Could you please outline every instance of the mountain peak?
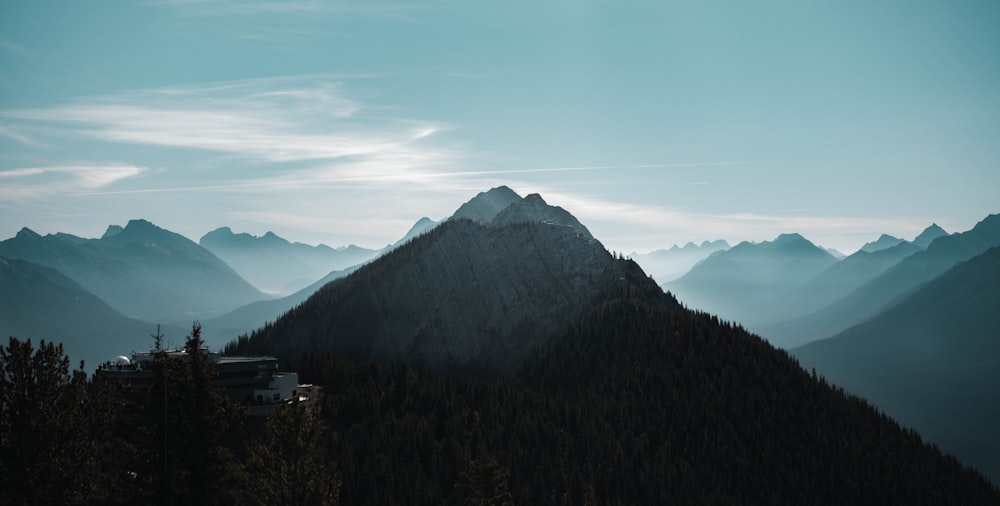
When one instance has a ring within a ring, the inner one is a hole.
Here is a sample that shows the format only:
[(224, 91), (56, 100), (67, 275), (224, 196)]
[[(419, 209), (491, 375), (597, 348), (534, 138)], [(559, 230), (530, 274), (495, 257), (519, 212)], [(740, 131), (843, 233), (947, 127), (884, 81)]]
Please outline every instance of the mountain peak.
[(101, 238), (105, 238), (112, 237), (121, 233), (124, 229), (119, 225), (109, 225), (104, 233)]
[(24, 239), (30, 238), (34, 239), (42, 237), (39, 234), (27, 227), (23, 227), (15, 236)]
[(772, 247), (782, 249), (819, 249), (816, 245), (798, 233), (786, 233), (781, 234), (768, 244), (767, 242), (763, 243), (757, 246), (766, 247), (769, 245)]
[(890, 248), (896, 246), (904, 241), (903, 239), (886, 234), (881, 234), (879, 238), (875, 241), (867, 243), (860, 248), (860, 250), (870, 253)]
[(140, 233), (162, 231), (162, 229), (146, 219), (131, 219), (120, 233), (129, 233), (133, 234)]
[(500, 186), (478, 194), (459, 208), (449, 219), (467, 218), (480, 223), (488, 224), (503, 210), (512, 204), (522, 200), (520, 196), (507, 186)]
[(935, 223), (932, 223), (932, 225), (928, 227), (923, 231), (913, 240), (913, 244), (925, 249), (937, 238), (948, 235), (946, 231)]
[(495, 216), (489, 224), (496, 226), (501, 226), (528, 222), (541, 223), (571, 227), (579, 234), (589, 239), (594, 238), (587, 228), (570, 213), (561, 207), (548, 205), (539, 194), (535, 193), (509, 205)]
[(271, 231), (267, 231), (264, 235), (260, 237), (261, 242), (268, 244), (291, 244), (290, 242)]
[(778, 236), (772, 243), (779, 244), (796, 243), (800, 243), (804, 241), (808, 242), (803, 236), (798, 233), (783, 233)]
[(546, 203), (539, 193), (533, 193), (524, 197), (523, 201), (527, 203), (536, 204), (546, 204)]

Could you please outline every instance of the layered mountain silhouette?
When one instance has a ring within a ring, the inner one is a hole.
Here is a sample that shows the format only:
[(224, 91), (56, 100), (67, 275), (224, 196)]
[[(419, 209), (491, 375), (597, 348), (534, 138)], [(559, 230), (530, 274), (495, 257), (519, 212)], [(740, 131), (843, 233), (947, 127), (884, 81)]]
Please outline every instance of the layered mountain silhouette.
[(724, 239), (714, 241), (704, 241), (699, 245), (689, 242), (682, 247), (675, 245), (668, 249), (661, 249), (646, 253), (639, 253), (633, 252), (629, 257), (636, 261), (641, 267), (659, 283), (663, 284), (677, 279), (689, 271), (699, 262), (703, 260), (713, 253), (729, 249), (730, 245)]
[[(824, 503), (990, 503), (999, 497), (986, 481), (864, 403), (807, 374), (784, 352), (715, 317), (685, 310), (630, 260), (616, 258), (575, 227), (548, 220), (489, 225), (505, 211), (495, 209), (500, 190), (485, 201), (462, 206), (477, 211), (480, 220), (453, 218), (340, 280), (333, 281), (276, 322), (227, 346), (229, 353), (269, 353), (300, 365), (304, 379), (330, 385), (323, 412), (338, 437), (330, 441), (337, 455), (343, 455), (344, 499), (352, 503), (443, 502), (461, 471), (454, 455), (492, 456), (509, 468), (511, 492), (524, 503), (542, 503), (561, 496), (568, 502), (590, 496), (612, 503), (714, 502), (775, 504)], [(783, 237), (765, 246), (811, 258), (813, 245), (799, 237)], [(481, 383), (483, 375), (504, 377), (500, 383)], [(395, 479), (401, 487), (380, 486)], [(394, 456), (379, 461), (372, 454)]]
[(871, 253), (890, 248), (902, 243), (906, 240), (886, 234), (883, 234), (875, 241), (867, 243), (862, 246), (859, 251)]
[(934, 223), (919, 234), (912, 242), (916, 246), (926, 249), (934, 240), (940, 237), (947, 236), (947, 232), (935, 223)]
[[(109, 228), (100, 240), (57, 234), (42, 237), (26, 229), (0, 247), (0, 330), (65, 342), (82, 335), (86, 351), (66, 346), (73, 360), (99, 349), (96, 361), (148, 346), (152, 325), (127, 318), (110, 299), (181, 311), (195, 306), (208, 335), (231, 336), (257, 324), (264, 327), (227, 345), (228, 353), (276, 355), (299, 370), (304, 380), (323, 384), (324, 447), (335, 456), (342, 479), (341, 500), (349, 504), (450, 503), (475, 469), (497, 470), (484, 482), (508, 484), (517, 503), (922, 504), (992, 504), (1000, 497), (987, 481), (860, 400), (806, 372), (785, 352), (717, 317), (687, 310), (632, 261), (612, 256), (575, 217), (534, 194), (523, 197), (501, 186), (477, 195), (442, 223), (420, 219), (406, 237), (369, 262), (333, 272), (288, 297), (268, 301), (216, 255), (190, 241), (140, 220)], [(996, 305), (996, 250), (991, 250), (930, 283), (913, 285), (894, 299), (874, 332), (891, 336), (882, 345), (863, 335), (833, 348), (871, 354), (858, 364), (920, 364), (945, 401), (969, 402), (953, 409), (992, 423), (987, 385), (995, 385), (994, 340), (972, 331), (989, 327), (981, 316)], [(839, 274), (832, 256), (795, 233), (761, 244), (744, 243), (706, 257), (690, 274), (714, 299), (734, 304), (740, 291), (755, 311), (765, 312), (813, 279), (828, 290), (886, 276), (918, 255), (933, 254), (916, 265), (937, 265), (940, 256), (961, 256), (990, 241), (988, 218), (974, 235), (939, 236), (925, 252), (909, 243), (852, 258)], [(289, 244), (272, 235), (247, 239), (251, 251), (266, 241), (284, 249)], [(957, 369), (933, 369), (934, 356), (947, 358)], [(217, 319), (205, 307), (238, 307)], [(886, 392), (916, 378), (887, 379)], [(991, 462), (966, 453), (967, 460), (991, 470)], [(215, 239), (241, 239), (224, 230)], [(899, 328), (896, 338), (884, 329)]]
[[(27, 261), (0, 257), (0, 336), (17, 336), (37, 342), (41, 340), (63, 344), (65, 352), (74, 360), (74, 368), (82, 359), (89, 371), (100, 363), (131, 351), (147, 349), (151, 342), (150, 335), (156, 332), (155, 325), (126, 317), (55, 269), (38, 265)], [(176, 329), (162, 327), (163, 334), (178, 338), (183, 335)]]
[(748, 324), (766, 321), (783, 310), (776, 303), (783, 297), (836, 262), (834, 257), (798, 234), (782, 234), (773, 241), (758, 243), (743, 242), (728, 250), (715, 253), (696, 265), (692, 270), (680, 278), (663, 286), (687, 306), (717, 314), (725, 318)]
[(335, 249), (325, 245), (312, 246), (298, 242), (292, 243), (270, 232), (258, 237), (247, 233), (234, 234), (229, 227), (222, 227), (206, 234), (200, 239), (199, 244), (216, 255), (257, 288), (270, 293), (290, 294), (307, 286), (331, 272), (362, 263), (374, 257), (378, 251), (352, 245)]
[[(782, 321), (806, 315), (825, 308), (881, 274), (905, 258), (923, 249), (904, 240), (895, 246), (870, 252), (863, 249), (837, 262), (801, 286), (794, 289), (782, 298), (770, 316), (773, 320)], [(786, 348), (793, 347), (804, 343), (791, 340), (783, 340), (770, 333), (768, 323), (751, 325), (750, 328), (769, 338), (773, 344)]]
[(792, 351), (805, 367), (811, 367), (852, 392), (862, 395), (905, 424), (913, 426), (928, 438), (989, 474), (996, 482), (1000, 482), (1000, 435), (995, 431), (1000, 422), (1000, 341), (1000, 328), (997, 324), (997, 311), (1000, 306), (1000, 247), (993, 247), (986, 252), (948, 270), (940, 276), (919, 286), (876, 316), (831, 338), (811, 343)]
[(42, 236), (26, 228), (10, 239), (0, 242), (0, 255), (10, 259), (22, 259), (55, 269), (126, 316), (148, 321), (188, 321), (213, 314), (219, 314), (250, 302), (267, 298), (215, 255), (180, 235), (160, 228), (145, 220), (132, 220), (123, 228), (111, 227), (101, 239), (85, 239), (64, 234)]
[(803, 344), (812, 341), (830, 337), (881, 312), (891, 303), (919, 285), (939, 276), (952, 267), (984, 252), (991, 247), (1000, 245), (1000, 215), (990, 215), (969, 231), (939, 237), (929, 244), (926, 250), (907, 256), (878, 276), (822, 309), (798, 318), (759, 328), (761, 334), (775, 342)]

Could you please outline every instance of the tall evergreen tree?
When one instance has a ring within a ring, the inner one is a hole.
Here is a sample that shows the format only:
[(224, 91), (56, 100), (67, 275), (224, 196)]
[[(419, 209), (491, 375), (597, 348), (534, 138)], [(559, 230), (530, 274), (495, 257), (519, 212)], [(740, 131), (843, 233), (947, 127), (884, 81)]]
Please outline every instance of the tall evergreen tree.
[(461, 474), (460, 479), (456, 486), (456, 492), (458, 496), (458, 503), (464, 506), (513, 506), (512, 495), (508, 488), (508, 482), (510, 475), (510, 470), (502, 466), (493, 458), (487, 457), (483, 458), (470, 460), (468, 468)]
[(239, 467), (227, 445), (234, 441), (241, 425), (242, 409), (219, 389), (213, 386), (214, 366), (203, 346), (200, 326), (194, 323), (191, 334), (187, 337), (183, 354), (175, 354), (156, 346), (149, 367), (153, 376), (150, 385), (132, 392), (132, 402), (139, 413), (138, 419), (131, 422), (141, 455), (136, 464), (140, 476), (136, 484), (142, 499), (166, 505), (181, 503), (211, 503), (216, 504), (234, 502)]
[(69, 359), (63, 352), (62, 346), (42, 341), (36, 350), (30, 340), (24, 341), (11, 337), (7, 346), (0, 348), (0, 504), (80, 504), (96, 502), (101, 490), (100, 461), (106, 416), (88, 394), (88, 378), (82, 368), (70, 371)]
[(323, 429), (317, 414), (308, 406), (296, 403), (279, 407), (268, 417), (262, 437), (250, 445), (246, 463), (247, 484), (243, 500), (245, 504), (271, 505), (276, 504), (327, 506), (339, 504), (340, 477), (332, 471), (318, 451), (319, 439)]

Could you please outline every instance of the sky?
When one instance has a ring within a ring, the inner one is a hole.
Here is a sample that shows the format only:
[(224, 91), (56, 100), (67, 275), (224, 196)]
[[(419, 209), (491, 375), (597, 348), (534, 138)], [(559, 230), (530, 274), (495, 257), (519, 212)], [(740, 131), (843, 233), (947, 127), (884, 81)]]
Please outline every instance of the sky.
[(378, 247), (397, 241), (419, 217), (444, 218), (477, 193), (504, 183), (522, 195), (535, 193), (575, 214), (610, 250), (639, 253), (700, 240), (762, 241), (790, 231), (848, 253), (886, 232), (909, 240), (934, 221), (950, 232), (965, 231), (1000, 206), (1000, 2), (907, 0), (631, 1), (461, 1), (177, 0), (64, 2), (8, 0), (0, 3), (0, 240), (23, 228), (99, 238), (107, 226), (140, 217), (195, 240), (218, 226), (262, 236), (267, 230), (297, 242)]

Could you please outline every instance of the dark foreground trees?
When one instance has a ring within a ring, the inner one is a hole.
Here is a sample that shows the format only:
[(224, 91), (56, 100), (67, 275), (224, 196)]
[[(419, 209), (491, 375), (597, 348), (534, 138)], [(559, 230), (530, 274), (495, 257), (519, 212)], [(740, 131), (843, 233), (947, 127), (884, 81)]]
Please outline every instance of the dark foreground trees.
[(308, 506), (330, 506), (338, 503), (340, 484), (340, 479), (332, 470), (325, 455), (321, 454), (320, 437), (323, 430), (320, 419), (313, 408), (304, 404), (292, 404), (279, 407), (267, 419), (262, 435), (251, 443), (247, 452), (245, 467), (247, 479), (242, 498), (242, 504), (266, 505), (289, 504)]
[(61, 346), (41, 341), (35, 350), (31, 342), (10, 338), (8, 345), (0, 347), (0, 502), (7, 504), (88, 504), (101, 497), (104, 491), (99, 486), (102, 474), (101, 459), (107, 449), (109, 406), (106, 397), (94, 392), (83, 369), (72, 370)]
[[(166, 504), (244, 504), (254, 497), (275, 497), (267, 493), (294, 488), (294, 494), (266, 504), (336, 504), (337, 480), (328, 469), (328, 459), (313, 452), (322, 427), (314, 415), (292, 407), (281, 410), (261, 436), (247, 449), (242, 408), (211, 385), (214, 369), (202, 347), (199, 328), (196, 324), (186, 341), (184, 354), (172, 355), (157, 347), (151, 364), (152, 378), (147, 384), (120, 384), (87, 376), (82, 370), (71, 370), (61, 347), (43, 341), (36, 350), (30, 342), (11, 338), (0, 354), (0, 504)], [(236, 453), (248, 453), (246, 467)], [(271, 466), (279, 466), (289, 472), (276, 474)], [(252, 490), (264, 495), (246, 494)]]
[[(999, 504), (999, 492), (984, 479), (866, 404), (804, 371), (784, 353), (740, 329), (712, 317), (623, 293), (599, 304), (503, 381), (488, 381), (455, 374), (313, 354), (301, 357), (302, 377), (325, 386), (317, 417), (299, 406), (279, 410), (249, 447), (247, 434), (232, 433), (223, 401), (215, 398), (196, 357), (187, 362), (163, 361), (160, 383), (130, 390), (136, 398), (116, 396), (112, 431), (115, 459), (88, 457), (90, 445), (104, 442), (100, 417), (79, 415), (43, 429), (24, 422), (18, 412), (50, 413), (53, 408), (18, 392), (45, 391), (69, 412), (101, 413), (94, 387), (70, 372), (58, 348), (43, 347), (42, 357), (15, 340), (3, 352), (3, 463), (5, 472), (23, 460), (24, 473), (49, 472), (29, 484), (52, 487), (43, 498), (26, 487), (7, 481), (3, 501), (14, 503), (274, 503), (329, 504), (339, 499), (346, 504), (795, 504)], [(26, 447), (7, 452), (22, 441), (77, 432), (79, 439), (37, 449), (48, 457), (33, 460)], [(96, 475), (93, 487), (77, 477)], [(55, 393), (38, 385), (57, 385)]]

